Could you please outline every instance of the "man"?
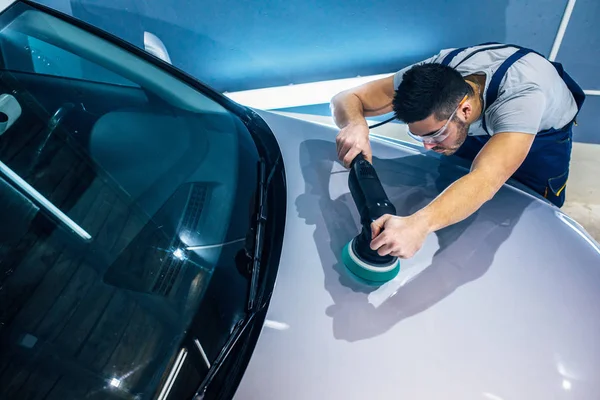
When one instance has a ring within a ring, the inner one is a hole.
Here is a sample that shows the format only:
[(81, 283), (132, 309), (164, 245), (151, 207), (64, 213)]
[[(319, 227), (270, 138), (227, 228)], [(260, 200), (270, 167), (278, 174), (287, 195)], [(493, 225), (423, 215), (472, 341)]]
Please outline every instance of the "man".
[(389, 254), (403, 258), (410, 258), (419, 250), (428, 234), (463, 220), (475, 212), (496, 193), (511, 176), (526, 185), (559, 207), (563, 206), (570, 162), (572, 125), (585, 97), (582, 90), (562, 69), (560, 64), (550, 62), (536, 52), (516, 46), (497, 44), (486, 44), (467, 48), (447, 49), (428, 59), (405, 68), (390, 76), (338, 94), (331, 101), (332, 114), (340, 130), (336, 141), (339, 158), (347, 168), (360, 152), (372, 162), (368, 125), (364, 117), (394, 112), (396, 118), (407, 124), (409, 135), (423, 143), (425, 148), (447, 156), (455, 155), (472, 161), (470, 172), (450, 186), (428, 205), (409, 217), (385, 215), (372, 224), (373, 239), (370, 246), (381, 255)]

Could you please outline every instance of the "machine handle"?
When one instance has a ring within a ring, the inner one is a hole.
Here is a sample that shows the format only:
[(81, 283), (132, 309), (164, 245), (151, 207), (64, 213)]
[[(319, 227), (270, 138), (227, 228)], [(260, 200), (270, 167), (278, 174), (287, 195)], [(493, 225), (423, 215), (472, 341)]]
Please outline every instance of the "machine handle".
[(361, 153), (351, 162), (351, 170), (349, 180), (350, 190), (359, 211), (363, 225), (368, 224), (369, 228), (371, 223), (385, 214), (396, 215), (396, 210), (393, 204), (389, 200), (386, 194), (379, 178), (372, 164), (366, 160)]
[(359, 235), (355, 238), (354, 245), (360, 252), (361, 258), (365, 261), (374, 265), (384, 265), (390, 262), (395, 258), (390, 255), (384, 256), (380, 256), (377, 252), (370, 249), (370, 243), (372, 238), (371, 225), (373, 222), (385, 214), (395, 215), (396, 211), (395, 207), (389, 200), (386, 194), (379, 178), (372, 164), (366, 160), (361, 153), (351, 163), (348, 183), (351, 194), (356, 205), (361, 218), (362, 229)]

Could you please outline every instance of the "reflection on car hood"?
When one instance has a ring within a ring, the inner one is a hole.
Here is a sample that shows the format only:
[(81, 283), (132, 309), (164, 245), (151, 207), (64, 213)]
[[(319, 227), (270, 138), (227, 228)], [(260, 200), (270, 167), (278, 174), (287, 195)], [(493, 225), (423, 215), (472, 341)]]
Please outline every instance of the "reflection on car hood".
[[(402, 262), (399, 277), (380, 287), (366, 287), (349, 277), (339, 258), (341, 249), (359, 230), (359, 217), (347, 187), (347, 171), (336, 160), (335, 129), (261, 111), (277, 137), (283, 153), (288, 185), (287, 221), (280, 267), (265, 326), (235, 398), (245, 399), (498, 399), (600, 398), (600, 341), (600, 247), (573, 221), (543, 200), (506, 185), (471, 218), (430, 235), (416, 257)], [(373, 138), (374, 164), (389, 197), (401, 215), (409, 215), (425, 205), (467, 171), (440, 157), (427, 155), (418, 149)]]

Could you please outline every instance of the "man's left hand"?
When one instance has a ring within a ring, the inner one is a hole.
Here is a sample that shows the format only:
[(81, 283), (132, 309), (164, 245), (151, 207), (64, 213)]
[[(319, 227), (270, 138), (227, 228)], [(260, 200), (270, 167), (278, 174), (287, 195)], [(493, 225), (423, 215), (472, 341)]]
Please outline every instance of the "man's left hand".
[(427, 223), (421, 218), (417, 216), (401, 217), (387, 214), (374, 221), (371, 225), (372, 235), (373, 239), (370, 246), (372, 250), (377, 250), (378, 254), (382, 256), (390, 254), (390, 255), (401, 258), (411, 258), (422, 246), (428, 234), (431, 232)]

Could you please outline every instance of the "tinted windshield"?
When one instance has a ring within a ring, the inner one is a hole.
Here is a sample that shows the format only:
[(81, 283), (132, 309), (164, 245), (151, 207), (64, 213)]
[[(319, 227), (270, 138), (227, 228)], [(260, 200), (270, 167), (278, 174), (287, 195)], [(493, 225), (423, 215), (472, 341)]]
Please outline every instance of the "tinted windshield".
[[(216, 103), (130, 55), (59, 20), (20, 4), (0, 16), (0, 215), (0, 398), (46, 399), (147, 397), (164, 386), (169, 366), (178, 357), (197, 364), (189, 379), (197, 386), (245, 308), (248, 292), (247, 271), (237, 265), (249, 227), (257, 183), (257, 148), (241, 120)], [(183, 337), (193, 331), (196, 357), (181, 353)]]

